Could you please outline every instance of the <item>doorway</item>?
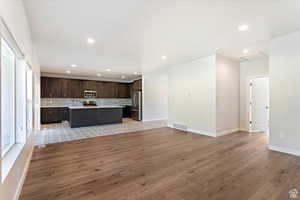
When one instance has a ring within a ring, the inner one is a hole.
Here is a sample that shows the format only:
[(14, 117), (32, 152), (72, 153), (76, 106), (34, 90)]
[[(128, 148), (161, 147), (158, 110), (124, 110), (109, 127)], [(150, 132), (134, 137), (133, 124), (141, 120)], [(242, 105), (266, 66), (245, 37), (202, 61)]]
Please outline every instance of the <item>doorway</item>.
[(250, 80), (249, 88), (250, 86), (249, 103), (250, 101), (249, 108), (249, 126), (250, 132), (269, 132), (269, 109), (270, 111), (269, 102), (269, 90), (270, 92), (269, 85), (269, 78), (267, 77), (264, 77), (260, 78), (255, 78)]

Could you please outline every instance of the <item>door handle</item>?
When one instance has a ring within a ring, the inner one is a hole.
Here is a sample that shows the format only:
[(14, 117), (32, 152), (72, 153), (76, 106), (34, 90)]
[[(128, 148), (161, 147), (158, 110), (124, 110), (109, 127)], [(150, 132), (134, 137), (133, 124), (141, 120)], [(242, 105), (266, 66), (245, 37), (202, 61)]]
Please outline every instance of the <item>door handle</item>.
[(267, 109), (269, 109), (269, 106), (264, 107)]

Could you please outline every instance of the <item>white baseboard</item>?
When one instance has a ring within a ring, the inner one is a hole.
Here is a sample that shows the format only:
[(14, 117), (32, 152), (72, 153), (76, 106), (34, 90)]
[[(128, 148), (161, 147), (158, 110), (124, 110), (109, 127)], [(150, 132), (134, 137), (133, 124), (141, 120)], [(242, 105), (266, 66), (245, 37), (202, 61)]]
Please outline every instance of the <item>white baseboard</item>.
[(245, 128), (240, 128), (239, 131), (248, 132), (249, 132), (249, 130)]
[(290, 148), (283, 147), (272, 145), (270, 145), (267, 147), (271, 150), (284, 153), (290, 154), (298, 156), (300, 156), (300, 150), (298, 150)]
[(25, 179), (28, 171), (31, 159), (33, 154), (34, 148), (34, 146), (33, 146), (29, 155), (26, 161), (22, 176), (19, 182), (16, 193), (14, 197), (14, 200), (18, 200), (21, 194), (21, 193)]
[(258, 130), (252, 130), (248, 132), (251, 133), (257, 133), (262, 132), (264, 131)]
[[(241, 131), (248, 132), (248, 130), (244, 130), (239, 128), (234, 128), (236, 129), (231, 129), (220, 132), (217, 133), (217, 134), (213, 132), (205, 131), (201, 130), (189, 129), (186, 131), (194, 133), (208, 136), (213, 137), (217, 137), (222, 136), (236, 132)], [(171, 128), (176, 129), (172, 124), (168, 123), (168, 125), (167, 126)], [(180, 130), (179, 128), (178, 130)]]
[(141, 121), (145, 122), (154, 121), (159, 121), (168, 120), (168, 118), (157, 118), (153, 119), (144, 119)]
[(190, 132), (203, 135), (212, 137), (216, 137), (216, 133), (207, 131), (199, 130), (192, 129), (188, 129), (188, 132)]
[[(215, 133), (206, 131), (197, 130), (191, 129), (187, 129), (186, 131), (193, 133), (199, 134), (212, 137), (216, 137)], [(173, 125), (168, 123), (168, 124), (167, 126), (171, 128), (176, 129)], [(185, 130), (177, 129), (178, 130), (184, 131)]]
[(167, 127), (172, 128), (173, 128), (173, 125), (169, 123), (167, 123)]
[(236, 132), (240, 131), (240, 129), (238, 128), (234, 128), (236, 129), (230, 129), (223, 131), (217, 133), (217, 137), (226, 135)]

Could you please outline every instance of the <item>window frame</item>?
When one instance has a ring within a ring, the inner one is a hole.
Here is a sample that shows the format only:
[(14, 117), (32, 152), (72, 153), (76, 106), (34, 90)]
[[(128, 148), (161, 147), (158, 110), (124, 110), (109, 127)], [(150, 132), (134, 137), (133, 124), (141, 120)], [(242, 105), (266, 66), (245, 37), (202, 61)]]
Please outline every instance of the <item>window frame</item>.
[[(14, 88), (13, 95), (13, 141), (9, 146), (4, 149), (2, 149), (2, 143), (1, 146), (1, 156), (2, 158), (10, 152), (17, 143), (16, 126), (16, 62), (17, 56), (16, 54), (10, 46), (8, 41), (3, 37), (0, 34), (0, 56), (4, 55), (5, 56), (2, 49), (2, 42), (4, 47), (5, 46), (9, 52), (13, 54), (13, 90)], [(1, 73), (2, 75), (2, 66), (0, 63), (1, 70), (0, 68)], [(0, 85), (2, 88), (2, 81)], [(1, 100), (1, 107), (2, 105), (2, 98)], [(1, 142), (2, 140), (2, 133), (1, 136)], [(0, 89), (1, 93), (3, 92)], [(1, 111), (2, 112), (2, 108)], [(2, 113), (0, 114), (2, 115)], [(2, 129), (2, 126), (1, 127)]]

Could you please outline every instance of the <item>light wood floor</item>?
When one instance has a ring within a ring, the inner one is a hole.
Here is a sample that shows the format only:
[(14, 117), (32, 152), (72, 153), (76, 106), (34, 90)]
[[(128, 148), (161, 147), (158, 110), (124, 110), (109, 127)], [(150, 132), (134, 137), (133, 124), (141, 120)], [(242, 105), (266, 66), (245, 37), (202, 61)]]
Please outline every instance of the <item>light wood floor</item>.
[(267, 150), (267, 135), (260, 133), (250, 135), (246, 133), (237, 133), (217, 138), (213, 138), (174, 130), (167, 128), (162, 128), (132, 133), (86, 139), (49, 145), (45, 148), (36, 148), (30, 166), (20, 199), (25, 200), (153, 200), (169, 199), (174, 200), (263, 200), (288, 200), (288, 192), (295, 187), (300, 192), (300, 158)]

